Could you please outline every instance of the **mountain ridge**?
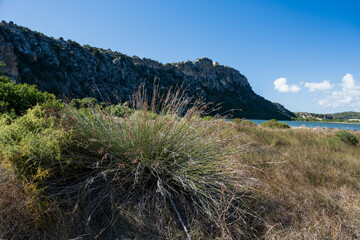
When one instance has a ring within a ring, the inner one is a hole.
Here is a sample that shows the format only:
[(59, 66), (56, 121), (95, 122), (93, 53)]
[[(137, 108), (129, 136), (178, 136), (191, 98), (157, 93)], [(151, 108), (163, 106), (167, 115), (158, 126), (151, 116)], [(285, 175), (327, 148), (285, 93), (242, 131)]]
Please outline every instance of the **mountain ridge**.
[(279, 104), (275, 104), (256, 94), (252, 89), (246, 77), (237, 70), (233, 68), (221, 65), (208, 58), (201, 58), (191, 61), (163, 64), (157, 61), (145, 58), (131, 57), (119, 52), (92, 47), (88, 45), (82, 46), (76, 42), (71, 40), (64, 41), (62, 38), (56, 39), (9, 22), (1, 21), (0, 26), (0, 61), (5, 62), (4, 72), (15, 81), (22, 83), (36, 84), (40, 89), (57, 95), (72, 98), (95, 97), (100, 100), (106, 99), (112, 102), (121, 101), (128, 101), (132, 94), (140, 84), (145, 84), (147, 92), (152, 92), (154, 82), (165, 91), (174, 86), (188, 86), (187, 95), (192, 96), (201, 96), (204, 101), (213, 103), (215, 105), (221, 105), (221, 110), (215, 113), (231, 113), (233, 117), (255, 118), (287, 120), (295, 115)]

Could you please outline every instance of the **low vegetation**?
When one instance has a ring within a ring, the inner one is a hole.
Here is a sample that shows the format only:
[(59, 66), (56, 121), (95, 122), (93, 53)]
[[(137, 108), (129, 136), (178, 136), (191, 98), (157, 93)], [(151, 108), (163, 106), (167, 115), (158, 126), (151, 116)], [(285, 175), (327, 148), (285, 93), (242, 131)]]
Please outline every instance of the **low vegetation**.
[(247, 126), (257, 126), (257, 123), (256, 122), (252, 122), (246, 119), (242, 119), (236, 118), (232, 121), (235, 125), (240, 126), (240, 125)]
[(275, 119), (271, 119), (271, 120), (264, 122), (260, 125), (263, 127), (272, 128), (290, 128), (290, 126), (289, 125), (285, 123), (279, 122)]
[[(52, 101), (56, 101), (55, 96), (51, 94), (45, 92), (41, 92), (35, 85), (21, 84), (17, 84), (10, 79), (0, 74), (0, 115), (5, 113), (12, 117), (23, 114), (28, 109), (38, 103), (43, 103), (47, 102), (48, 103)], [(0, 64), (0, 70), (2, 67)]]
[(359, 142), (359, 138), (353, 134), (345, 130), (341, 130), (337, 132), (336, 132), (335, 136), (337, 140), (342, 141), (349, 144), (353, 145), (357, 145)]
[[(142, 90), (133, 96), (133, 103), (108, 106), (91, 99), (74, 100), (67, 104), (56, 101), (51, 97), (45, 101), (41, 98), (35, 98), (26, 111), (15, 105), (0, 117), (0, 238), (10, 239), (222, 239), (360, 239), (360, 193), (358, 132), (328, 130), (290, 129), (273, 120), (267, 122), (268, 127), (259, 127), (246, 120), (236, 120), (229, 122), (215, 118), (204, 118), (206, 106), (198, 101), (188, 102), (179, 91), (148, 100)], [(34, 87), (17, 84), (28, 89)]]
[(295, 112), (295, 117), (292, 118), (293, 120), (298, 121), (302, 121), (323, 122), (336, 122), (355, 123), (359, 123), (360, 119), (360, 113), (358, 112), (354, 112), (350, 111), (348, 112), (343, 112), (331, 114), (321, 114), (302, 112)]

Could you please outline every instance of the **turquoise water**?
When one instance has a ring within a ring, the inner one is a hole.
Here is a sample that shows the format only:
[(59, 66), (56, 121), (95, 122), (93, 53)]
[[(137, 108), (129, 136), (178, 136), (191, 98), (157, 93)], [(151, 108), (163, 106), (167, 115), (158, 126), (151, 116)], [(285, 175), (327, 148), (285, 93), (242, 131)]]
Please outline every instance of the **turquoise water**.
[[(278, 121), (281, 122), (288, 124), (289, 126), (300, 127), (302, 126), (312, 128), (320, 127), (320, 128), (324, 127), (329, 128), (334, 128), (352, 130), (356, 130), (360, 131), (360, 124), (335, 123), (317, 122), (311, 122), (293, 121)], [(259, 124), (269, 120), (250, 119), (248, 120), (254, 122), (255, 122)]]

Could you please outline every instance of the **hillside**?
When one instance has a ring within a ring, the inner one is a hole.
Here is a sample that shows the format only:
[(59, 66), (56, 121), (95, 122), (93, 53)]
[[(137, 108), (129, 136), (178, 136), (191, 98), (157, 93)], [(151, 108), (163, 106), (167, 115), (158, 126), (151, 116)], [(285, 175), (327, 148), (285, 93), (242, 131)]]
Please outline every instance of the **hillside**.
[(351, 119), (360, 119), (360, 112), (355, 112), (351, 111), (349, 112), (344, 112), (331, 114), (334, 119), (348, 120)]
[(295, 119), (299, 121), (322, 121), (341, 122), (356, 122), (360, 121), (360, 114), (359, 112), (355, 112), (349, 111), (351, 112), (344, 112), (329, 114), (321, 114), (302, 112), (295, 112), (296, 117)]
[(220, 113), (232, 114), (233, 117), (289, 120), (289, 119), (296, 116), (279, 104), (275, 104), (256, 94), (252, 89), (246, 77), (236, 70), (229, 67), (220, 65), (207, 58), (201, 58), (196, 60), (177, 63), (165, 64), (149, 59), (141, 59), (135, 56), (131, 57), (118, 52), (91, 47), (87, 45), (83, 46), (72, 40), (55, 39), (12, 23), (7, 23), (3, 21), (0, 25), (0, 61), (6, 62), (5, 73), (17, 82), (22, 83), (36, 84), (40, 89), (62, 97), (72, 98), (95, 97), (100, 100), (115, 102), (128, 100), (139, 85), (144, 83), (148, 93), (152, 92), (154, 81), (166, 92), (171, 86), (184, 86), (188, 88), (187, 94), (194, 97), (201, 96), (205, 102), (209, 102), (216, 106), (221, 106)]

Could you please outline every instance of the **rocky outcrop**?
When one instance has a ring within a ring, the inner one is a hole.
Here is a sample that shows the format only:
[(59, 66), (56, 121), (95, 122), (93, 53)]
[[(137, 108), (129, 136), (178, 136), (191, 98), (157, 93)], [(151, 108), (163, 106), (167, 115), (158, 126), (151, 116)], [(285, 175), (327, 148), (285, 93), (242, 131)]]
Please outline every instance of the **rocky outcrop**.
[(292, 116), (294, 116), (294, 113), (293, 113), (288, 110), (282, 105), (278, 103), (275, 102), (273, 103), (276, 108), (285, 115)]
[(20, 81), (20, 77), (17, 66), (17, 59), (12, 46), (10, 43), (5, 42), (3, 36), (0, 35), (0, 61), (5, 62), (6, 64), (3, 70), (10, 77), (15, 81)]
[(256, 118), (268, 119), (272, 118), (281, 119), (289, 119), (292, 113), (283, 111), (269, 101), (254, 93), (245, 76), (235, 69), (221, 65), (207, 58), (201, 58), (194, 61), (167, 64), (163, 64), (150, 59), (127, 56), (118, 52), (91, 47), (87, 45), (82, 46), (71, 40), (56, 39), (14, 24), (2, 21), (0, 25), (0, 60), (6, 63), (5, 72), (18, 82), (24, 82), (37, 85), (42, 90), (70, 98), (95, 97), (102, 101), (127, 101), (140, 84), (144, 84), (151, 94), (154, 82), (165, 91), (172, 86), (185, 87), (189, 96), (201, 96), (206, 101), (222, 107), (218, 112), (231, 114), (235, 117)]

